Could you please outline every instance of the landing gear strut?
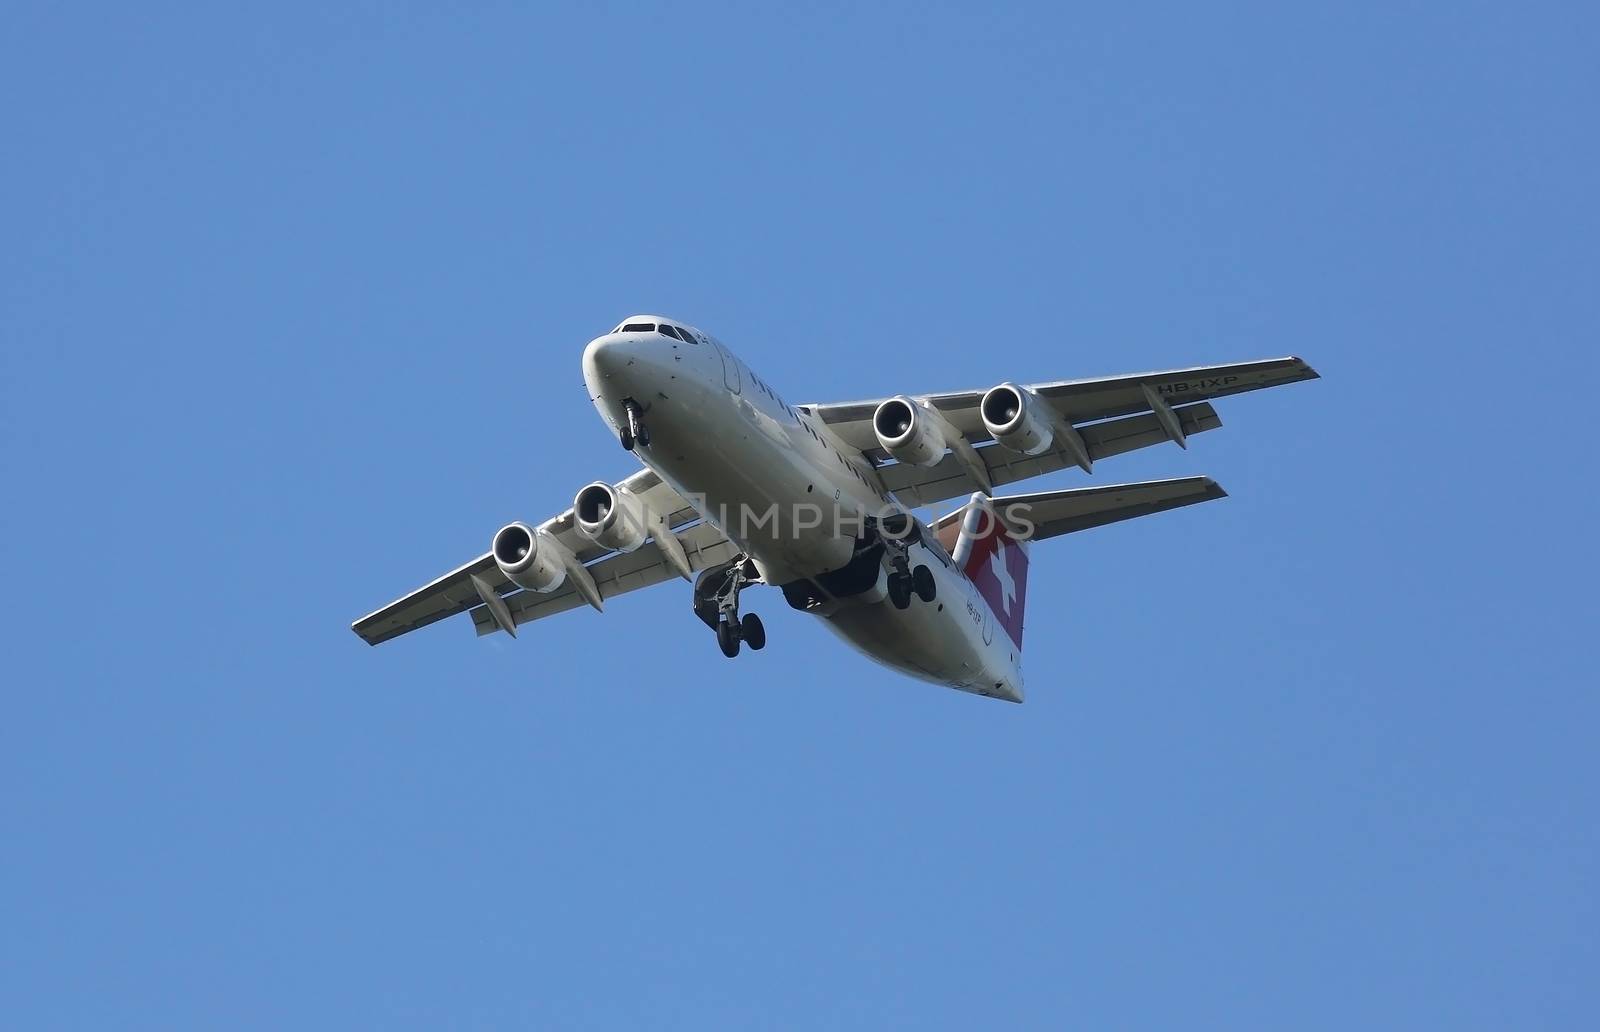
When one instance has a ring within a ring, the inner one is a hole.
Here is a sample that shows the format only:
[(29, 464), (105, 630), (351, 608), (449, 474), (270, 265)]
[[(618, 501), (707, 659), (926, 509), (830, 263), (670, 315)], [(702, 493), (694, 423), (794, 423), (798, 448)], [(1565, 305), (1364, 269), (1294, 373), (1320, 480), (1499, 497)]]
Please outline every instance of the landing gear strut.
[(623, 406), (626, 417), (626, 423), (621, 432), (621, 443), (625, 450), (632, 452), (636, 445), (650, 446), (649, 433), (642, 420), (642, 409), (632, 398), (623, 400)]
[(759, 582), (759, 574), (747, 556), (737, 555), (728, 564), (704, 569), (696, 579), (693, 592), (694, 610), (697, 616), (715, 632), (719, 647), (725, 656), (732, 658), (739, 654), (741, 643), (748, 643), (752, 651), (758, 651), (766, 645), (766, 634), (760, 617), (753, 613), (739, 615), (739, 594), (748, 583)]

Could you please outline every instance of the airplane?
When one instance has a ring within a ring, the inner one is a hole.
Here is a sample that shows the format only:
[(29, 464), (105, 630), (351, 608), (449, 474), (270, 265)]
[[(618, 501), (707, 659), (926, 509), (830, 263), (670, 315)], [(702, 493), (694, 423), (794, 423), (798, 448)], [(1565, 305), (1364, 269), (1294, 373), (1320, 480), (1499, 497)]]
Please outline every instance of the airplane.
[[(352, 624), (359, 637), (374, 645), (466, 611), (480, 636), (502, 631), (514, 638), (521, 625), (679, 577), (692, 582), (692, 608), (727, 657), (766, 646), (766, 631), (758, 614), (742, 611), (742, 591), (753, 585), (777, 586), (788, 606), (811, 615), (872, 660), (924, 681), (1011, 702), (1023, 701), (1021, 651), (1032, 542), (1226, 496), (1215, 480), (1196, 477), (996, 496), (997, 487), (1073, 467), (1090, 474), (1099, 460), (1167, 442), (1186, 448), (1189, 437), (1220, 427), (1213, 399), (1319, 377), (1298, 357), (1086, 379), (835, 403), (793, 405), (714, 336), (675, 318), (638, 314), (586, 344), (581, 363), (590, 399), (613, 434), (646, 467), (614, 484), (597, 480), (578, 491), (571, 507), (543, 523), (510, 522), (493, 535), (488, 552)], [(946, 515), (924, 519), (917, 511), (961, 497), (964, 503)]]

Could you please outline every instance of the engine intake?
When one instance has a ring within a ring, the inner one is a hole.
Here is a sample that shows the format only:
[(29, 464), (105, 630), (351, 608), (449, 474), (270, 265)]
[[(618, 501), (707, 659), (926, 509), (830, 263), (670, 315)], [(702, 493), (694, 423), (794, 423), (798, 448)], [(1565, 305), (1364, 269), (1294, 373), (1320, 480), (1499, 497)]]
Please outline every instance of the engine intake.
[(1050, 419), (1040, 410), (1043, 403), (1032, 392), (1013, 383), (1004, 383), (989, 390), (980, 401), (980, 414), (985, 428), (997, 442), (1008, 449), (1027, 455), (1037, 455), (1051, 447), (1053, 437)]
[(641, 546), (648, 537), (648, 527), (644, 507), (633, 495), (597, 481), (580, 490), (573, 503), (576, 526), (580, 534), (595, 544), (614, 551), (631, 552)]
[(494, 535), (491, 551), (499, 569), (511, 582), (524, 589), (542, 593), (552, 591), (561, 586), (566, 576), (563, 564), (550, 547), (541, 548), (539, 532), (520, 522), (514, 522), (502, 528)]
[(944, 434), (936, 421), (927, 414), (915, 400), (902, 395), (888, 399), (879, 404), (873, 415), (872, 425), (879, 443), (887, 453), (898, 461), (926, 467), (937, 465), (946, 452), (947, 444)]

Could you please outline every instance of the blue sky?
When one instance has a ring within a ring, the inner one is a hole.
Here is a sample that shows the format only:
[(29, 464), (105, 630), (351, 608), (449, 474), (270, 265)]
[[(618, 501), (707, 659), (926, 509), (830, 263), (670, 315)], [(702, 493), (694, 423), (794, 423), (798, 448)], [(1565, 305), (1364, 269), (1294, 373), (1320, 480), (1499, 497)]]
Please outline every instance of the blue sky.
[[(0, 40), (7, 145), (0, 166), (0, 379), (8, 672), (0, 744), (0, 1006), (14, 1028), (1577, 1028), (1595, 1021), (1600, 842), (1595, 753), (1592, 384), (1597, 372), (1596, 15), (1589, 5), (1380, 4), (1286, 12), (1279, 6), (593, 5), (583, 13), (525, 6), (276, 5), (269, 11), (13, 4)], [(1014, 708), (919, 684), (871, 667), (774, 597), (754, 599), (772, 638), (765, 653), (726, 662), (672, 586), (486, 642), (455, 622), (370, 650), (348, 621), (484, 549), (497, 526), (559, 511), (581, 484), (632, 470), (584, 398), (581, 344), (633, 311), (663, 311), (716, 332), (793, 401), (856, 398), (1301, 353), (1325, 379), (1220, 404), (1223, 431), (1102, 464), (1098, 482), (1210, 473), (1230, 499), (1040, 545), (1029, 590), (1028, 704)]]

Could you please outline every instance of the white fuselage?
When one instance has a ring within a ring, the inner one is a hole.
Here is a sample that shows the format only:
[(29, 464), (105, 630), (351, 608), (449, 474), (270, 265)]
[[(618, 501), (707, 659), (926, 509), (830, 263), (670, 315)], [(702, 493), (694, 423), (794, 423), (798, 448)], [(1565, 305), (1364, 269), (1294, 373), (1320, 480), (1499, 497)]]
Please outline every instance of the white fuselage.
[[(584, 351), (583, 368), (591, 399), (614, 433), (626, 426), (625, 401), (638, 405), (650, 439), (634, 453), (752, 558), (766, 584), (782, 585), (814, 578), (850, 564), (864, 520), (885, 514), (895, 504), (862, 454), (837, 441), (821, 420), (790, 404), (717, 341), (697, 332), (686, 342), (653, 333), (617, 332), (594, 339)], [(1022, 675), (1017, 650), (976, 589), (928, 532), (912, 550), (912, 562), (928, 566), (936, 580), (938, 601), (897, 609), (885, 598), (886, 570), (879, 570), (875, 586), (862, 593), (816, 599), (804, 609), (821, 617), (843, 639), (873, 659), (924, 680), (1013, 701), (1022, 701)]]

